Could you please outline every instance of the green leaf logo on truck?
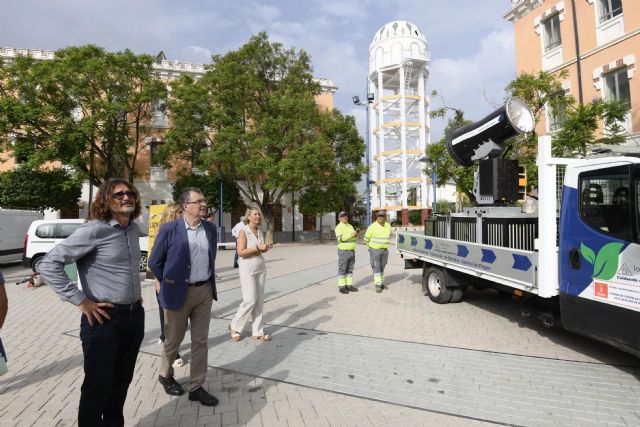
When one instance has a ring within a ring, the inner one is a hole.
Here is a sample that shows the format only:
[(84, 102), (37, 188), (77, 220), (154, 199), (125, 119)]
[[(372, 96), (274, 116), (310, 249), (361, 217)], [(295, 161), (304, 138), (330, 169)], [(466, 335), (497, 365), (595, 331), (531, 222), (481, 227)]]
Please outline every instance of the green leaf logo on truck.
[(607, 280), (613, 278), (616, 273), (618, 264), (618, 258), (624, 244), (619, 242), (612, 242), (603, 246), (596, 255), (594, 251), (583, 243), (581, 243), (580, 250), (581, 254), (589, 263), (593, 265), (593, 272), (592, 277), (596, 279)]

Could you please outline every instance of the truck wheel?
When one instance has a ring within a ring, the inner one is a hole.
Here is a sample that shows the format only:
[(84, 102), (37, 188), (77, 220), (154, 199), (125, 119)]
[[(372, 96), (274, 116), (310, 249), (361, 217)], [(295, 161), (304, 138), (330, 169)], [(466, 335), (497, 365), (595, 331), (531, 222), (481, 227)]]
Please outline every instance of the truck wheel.
[(451, 289), (452, 294), (451, 298), (450, 303), (456, 303), (460, 302), (463, 298), (464, 294), (464, 290), (463, 287), (455, 287)]
[(447, 288), (445, 276), (441, 269), (436, 267), (430, 267), (426, 274), (427, 289), (430, 300), (439, 304), (445, 304), (451, 301), (452, 292), (451, 289)]

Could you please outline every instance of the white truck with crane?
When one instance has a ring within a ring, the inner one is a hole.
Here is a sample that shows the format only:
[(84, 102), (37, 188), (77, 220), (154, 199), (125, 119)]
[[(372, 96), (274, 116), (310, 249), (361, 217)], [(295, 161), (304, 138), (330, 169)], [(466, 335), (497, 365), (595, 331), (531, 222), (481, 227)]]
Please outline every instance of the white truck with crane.
[(500, 158), (505, 140), (517, 133), (532, 131), (535, 125), (534, 116), (523, 101), (511, 97), (504, 106), (480, 121), (451, 132), (446, 138), (448, 152), (459, 165), (469, 166), (478, 163), (473, 192), (477, 205), (446, 216), (435, 216), (427, 221), (424, 235), (400, 231), (397, 235), (397, 249), (405, 261), (405, 268), (422, 268), (422, 287), (432, 301), (439, 304), (460, 302), (468, 285), (483, 288), (494, 288), (503, 293), (515, 295), (523, 301), (523, 315), (537, 314), (547, 327), (558, 323), (566, 329), (606, 343), (640, 357), (640, 192), (640, 158), (631, 156), (589, 157), (582, 159), (555, 158), (551, 154), (551, 137), (542, 135), (538, 140), (538, 204), (536, 212), (526, 212), (512, 204), (518, 197), (518, 161)]

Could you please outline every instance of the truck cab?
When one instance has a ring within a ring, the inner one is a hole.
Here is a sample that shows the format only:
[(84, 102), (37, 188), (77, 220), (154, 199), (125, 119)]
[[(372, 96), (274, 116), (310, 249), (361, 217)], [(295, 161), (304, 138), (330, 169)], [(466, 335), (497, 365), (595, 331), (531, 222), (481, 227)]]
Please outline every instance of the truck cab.
[(562, 204), (559, 226), (559, 292), (562, 323), (565, 328), (635, 353), (640, 355), (640, 330), (637, 326), (640, 321), (640, 242), (639, 235), (640, 159), (632, 157), (609, 157), (580, 160), (567, 167), (562, 194)]

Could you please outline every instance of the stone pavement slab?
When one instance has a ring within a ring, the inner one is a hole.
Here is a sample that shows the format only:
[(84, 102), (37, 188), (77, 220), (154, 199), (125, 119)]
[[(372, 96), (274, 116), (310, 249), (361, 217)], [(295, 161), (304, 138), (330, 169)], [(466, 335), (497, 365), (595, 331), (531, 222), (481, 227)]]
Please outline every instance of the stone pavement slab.
[[(589, 419), (614, 424), (624, 419), (640, 421), (640, 369), (589, 363), (548, 359), (446, 347), (317, 331), (312, 324), (307, 328), (270, 327), (273, 342), (261, 343), (247, 337), (238, 343), (227, 338), (227, 319), (213, 319), (210, 328), (209, 365), (237, 373), (329, 391), (492, 422), (521, 425), (579, 425)], [(159, 354), (159, 347), (148, 343), (142, 351)], [(567, 411), (573, 405), (579, 410)]]
[[(222, 401), (218, 408), (206, 408), (182, 398), (168, 397), (157, 382), (159, 364), (158, 317), (152, 282), (146, 282), (143, 288), (147, 332), (125, 408), (127, 425), (238, 425), (278, 426), (307, 425), (460, 426), (499, 423), (522, 425), (640, 425), (638, 414), (638, 360), (611, 348), (555, 328), (548, 330), (532, 322), (520, 320), (518, 303), (502, 299), (494, 293), (469, 291), (463, 303), (444, 306), (430, 303), (420, 292), (420, 270), (402, 270), (402, 260), (391, 251), (387, 275), (390, 289), (380, 294), (373, 292), (366, 251), (360, 246), (354, 280), (361, 292), (339, 295), (337, 289), (334, 244), (278, 245), (267, 254), (268, 278), (265, 318), (275, 341), (263, 344), (246, 338), (237, 344), (228, 338), (226, 328), (241, 299), (236, 269), (231, 268), (233, 251), (220, 251), (217, 263), (219, 298), (212, 313), (209, 369), (206, 387)], [(11, 371), (0, 379), (0, 425), (74, 425), (82, 373), (82, 354), (76, 332), (79, 326), (79, 312), (45, 288), (30, 289), (8, 285), (10, 311), (2, 336), (9, 353)], [(27, 270), (2, 267), (9, 284), (24, 277)], [(187, 381), (189, 364), (175, 372), (180, 381)], [(188, 338), (183, 345), (188, 357)]]

